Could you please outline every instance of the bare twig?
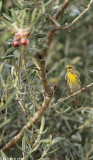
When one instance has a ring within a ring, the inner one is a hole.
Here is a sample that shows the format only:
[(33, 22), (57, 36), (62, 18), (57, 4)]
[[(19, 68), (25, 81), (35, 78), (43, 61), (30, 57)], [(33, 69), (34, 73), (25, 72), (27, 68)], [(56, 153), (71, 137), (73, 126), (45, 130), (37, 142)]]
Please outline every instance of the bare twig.
[(75, 23), (77, 24), (73, 26), (73, 29), (76, 29), (81, 27), (81, 26), (86, 24), (87, 22), (88, 24), (92, 21), (90, 20), (93, 19), (93, 14), (91, 14), (93, 13), (89, 14), (86, 18), (82, 19), (82, 22), (78, 21), (78, 23)]
[[(18, 67), (17, 71), (18, 81), (18, 89), (20, 93), (21, 91), (20, 78), (20, 73), (21, 59), (21, 54), (18, 58)], [(21, 106), (25, 113), (28, 118), (29, 120), (30, 118), (30, 117), (25, 107), (25, 105), (22, 94), (19, 94), (21, 105)]]
[(68, 25), (65, 27), (54, 27), (52, 31), (61, 30), (66, 30), (72, 27), (73, 25), (74, 24), (87, 12), (90, 8), (93, 2), (93, 0), (91, 0), (86, 9), (78, 16)]
[(69, 26), (70, 27), (78, 21), (90, 8), (93, 2), (93, 0), (91, 0), (86, 9), (77, 17), (73, 20)]
[(93, 84), (92, 82), (91, 84), (90, 84), (83, 88), (79, 90), (73, 94), (63, 99), (64, 98), (59, 99), (58, 102), (48, 108), (52, 108), (61, 103), (67, 100), (72, 97), (73, 97), (82, 91), (83, 91), (92, 86)]
[(60, 18), (59, 17), (67, 7), (71, 1), (72, 0), (65, 0), (63, 4), (61, 4), (61, 5), (57, 12), (53, 17), (56, 19)]

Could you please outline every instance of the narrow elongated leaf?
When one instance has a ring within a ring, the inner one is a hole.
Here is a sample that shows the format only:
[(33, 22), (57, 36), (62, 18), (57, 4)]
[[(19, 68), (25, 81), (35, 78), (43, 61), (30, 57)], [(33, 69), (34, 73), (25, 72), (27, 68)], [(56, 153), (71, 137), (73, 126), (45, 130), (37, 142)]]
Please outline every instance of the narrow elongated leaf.
[(48, 157), (46, 158), (42, 158), (42, 160), (50, 160)]
[(0, 24), (0, 29), (3, 29), (7, 26), (5, 24)]
[(35, 125), (33, 124), (31, 120), (29, 120), (30, 123), (33, 127), (34, 128), (36, 129)]
[(0, 124), (0, 129), (10, 124), (16, 117), (18, 113), (17, 112), (15, 113), (11, 116), (12, 117), (6, 120), (4, 120), (6, 121)]
[(46, 34), (36, 34), (35, 37), (37, 38), (41, 38), (46, 36)]
[(0, 74), (1, 74), (4, 64), (2, 64), (4, 63), (0, 64)]
[(50, 139), (43, 139), (45, 140), (41, 140), (40, 142), (45, 143), (46, 143), (46, 144), (50, 142)]
[(7, 20), (3, 17), (1, 17), (0, 19), (4, 24), (5, 22), (6, 26), (10, 26), (8, 27), (12, 28), (12, 23)]
[(37, 150), (40, 146), (41, 142), (39, 142), (34, 148), (32, 151), (33, 152)]
[(10, 56), (1, 57), (0, 59), (2, 60), (9, 59), (14, 57), (14, 55), (8, 55)]
[(20, 21), (19, 23), (18, 16), (17, 17), (16, 13), (12, 7), (11, 12), (14, 22), (16, 22), (17, 25), (20, 26)]
[(19, 1), (17, 0), (13, 0), (14, 4), (20, 9), (24, 8), (23, 7), (23, 6), (20, 0)]
[(12, 32), (7, 32), (9, 33), (4, 34), (2, 38), (3, 41), (5, 41), (11, 37), (14, 33)]
[(42, 8), (44, 14), (45, 11), (45, 5), (43, 1), (41, 1), (41, 4)]
[(42, 152), (42, 157), (40, 158), (43, 158), (46, 154), (50, 148), (50, 146), (51, 145), (47, 144), (44, 149), (43, 154)]
[(8, 119), (4, 122), (0, 124), (0, 129), (7, 125), (11, 122), (11, 119), (12, 118)]
[(22, 151), (23, 155), (24, 156), (25, 156), (25, 152), (24, 152), (26, 148), (26, 143), (25, 134), (22, 139), (22, 147), (23, 153)]
[(12, 53), (12, 52), (16, 50), (16, 48), (14, 47), (12, 47), (8, 49), (5, 53), (6, 57), (7, 56)]
[(34, 21), (35, 21), (37, 9), (35, 8), (32, 13), (31, 22), (31, 26), (33, 26)]
[(11, 22), (13, 22), (13, 18), (8, 15), (4, 13), (3, 12), (3, 16), (8, 20)]
[(31, 13), (32, 13), (30, 9), (28, 12), (27, 23), (28, 27), (29, 26), (31, 21)]
[(39, 70), (40, 70), (40, 69), (37, 59), (33, 56), (31, 54), (31, 58), (33, 62)]
[(8, 99), (5, 105), (4, 104), (0, 111), (4, 110), (5, 109), (12, 103), (16, 93), (16, 90), (14, 90)]
[(2, 6), (2, 1), (0, 1), (0, 11)]
[(67, 112), (71, 109), (71, 106), (69, 107), (62, 112), (62, 114), (66, 113)]
[(89, 157), (88, 156), (88, 160), (93, 160), (93, 156)]
[(25, 140), (27, 144), (31, 144), (31, 143), (26, 130), (24, 130), (24, 132)]
[(6, 160), (6, 157), (3, 151), (1, 149), (0, 153), (1, 151), (1, 155), (4, 160)]
[(45, 119), (43, 115), (41, 122), (40, 132), (41, 134), (43, 130), (45, 125)]
[(53, 145), (63, 140), (65, 138), (59, 137), (58, 137), (54, 139), (53, 138), (52, 143)]
[(1, 99), (0, 106), (1, 109), (4, 104), (3, 99)]
[(46, 1), (45, 5), (46, 7), (49, 6), (52, 1), (53, 0), (48, 0), (50, 1)]
[(36, 18), (35, 23), (36, 25), (40, 19), (40, 18), (42, 15), (42, 10), (40, 10)]
[(23, 28), (25, 21), (26, 11), (25, 8), (22, 12), (21, 21), (21, 28)]

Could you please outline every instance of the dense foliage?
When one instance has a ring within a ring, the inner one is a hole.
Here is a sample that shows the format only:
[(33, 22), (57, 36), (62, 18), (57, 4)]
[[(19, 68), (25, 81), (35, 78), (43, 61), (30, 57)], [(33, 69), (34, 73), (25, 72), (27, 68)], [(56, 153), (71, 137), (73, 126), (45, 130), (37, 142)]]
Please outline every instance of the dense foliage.
[[(86, 86), (93, 82), (93, 20), (92, 22), (93, 14), (93, 6), (74, 24), (69, 29), (61, 30), (57, 30), (54, 35), (50, 48), (44, 43), (49, 32), (55, 28), (51, 23), (55, 24), (56, 28), (60, 26), (65, 27), (69, 25), (73, 20), (85, 10), (90, 1), (84, 0), (78, 2), (78, 0), (72, 0), (57, 21), (53, 17), (60, 5), (64, 3), (64, 0), (15, 0), (11, 1), (3, 0), (0, 3), (0, 10), (1, 14), (0, 19), (0, 148), (2, 149), (4, 145), (8, 143), (12, 138), (20, 132), (20, 131), (29, 121), (33, 127), (30, 129), (24, 129), (24, 135), (21, 142), (17, 143), (5, 153), (1, 150), (1, 158), (9, 157), (17, 158), (21, 158), (35, 160), (92, 160), (93, 158), (93, 91), (92, 86), (88, 88)], [(36, 124), (32, 124), (29, 117), (33, 117), (42, 105), (46, 93), (43, 87), (40, 74), (39, 59), (43, 48), (48, 49), (48, 53), (46, 57), (46, 69), (47, 79), (51, 87), (58, 85), (53, 97), (47, 109)], [(69, 96), (68, 88), (65, 79), (65, 71), (64, 69), (67, 64), (73, 64), (80, 73), (81, 84), (81, 88), (86, 87), (86, 89), (78, 94), (80, 106), (75, 105), (74, 97), (70, 97), (62, 102), (58, 103), (59, 98), (63, 99)], [(17, 32), (19, 34), (18, 45), (16, 47), (14, 41), (17, 41)], [(24, 39), (27, 41), (22, 41)]]

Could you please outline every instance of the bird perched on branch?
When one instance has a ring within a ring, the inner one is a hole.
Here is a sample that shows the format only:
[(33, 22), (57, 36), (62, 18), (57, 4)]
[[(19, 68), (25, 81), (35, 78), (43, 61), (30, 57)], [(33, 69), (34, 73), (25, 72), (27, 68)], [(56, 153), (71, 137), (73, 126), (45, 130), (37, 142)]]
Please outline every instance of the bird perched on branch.
[[(80, 88), (80, 83), (81, 85), (80, 79), (80, 75), (78, 71), (77, 72), (75, 67), (71, 65), (67, 65), (65, 69), (66, 69), (66, 73), (65, 78), (67, 82), (67, 86), (68, 84), (70, 94), (73, 93), (77, 92)], [(75, 104), (78, 105), (79, 105), (79, 103), (77, 95), (75, 95)]]

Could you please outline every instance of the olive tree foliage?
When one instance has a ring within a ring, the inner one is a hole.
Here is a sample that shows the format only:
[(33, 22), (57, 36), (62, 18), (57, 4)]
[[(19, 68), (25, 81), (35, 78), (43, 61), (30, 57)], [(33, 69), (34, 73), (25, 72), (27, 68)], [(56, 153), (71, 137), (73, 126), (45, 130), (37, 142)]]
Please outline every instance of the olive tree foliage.
[[(16, 0), (10, 1), (2, 0), (0, 3), (0, 10), (1, 14), (0, 19), (0, 148), (1, 158), (11, 158), (11, 157), (24, 159), (39, 160), (63, 160), (82, 160), (93, 159), (93, 117), (93, 92), (92, 88), (93, 82), (93, 38), (92, 34), (93, 32), (92, 21), (93, 15), (92, 0), (84, 0), (80, 1), (74, 0), (33, 0)], [(67, 85), (65, 81), (65, 71), (64, 69), (67, 64), (73, 64), (80, 73), (81, 89), (78, 94), (80, 105), (78, 106), (75, 105), (74, 96), (69, 96)], [(22, 38), (28, 41), (23, 46), (22, 42)], [(18, 46), (13, 45), (15, 41), (18, 41)], [(19, 33), (18, 38), (15, 34)]]

